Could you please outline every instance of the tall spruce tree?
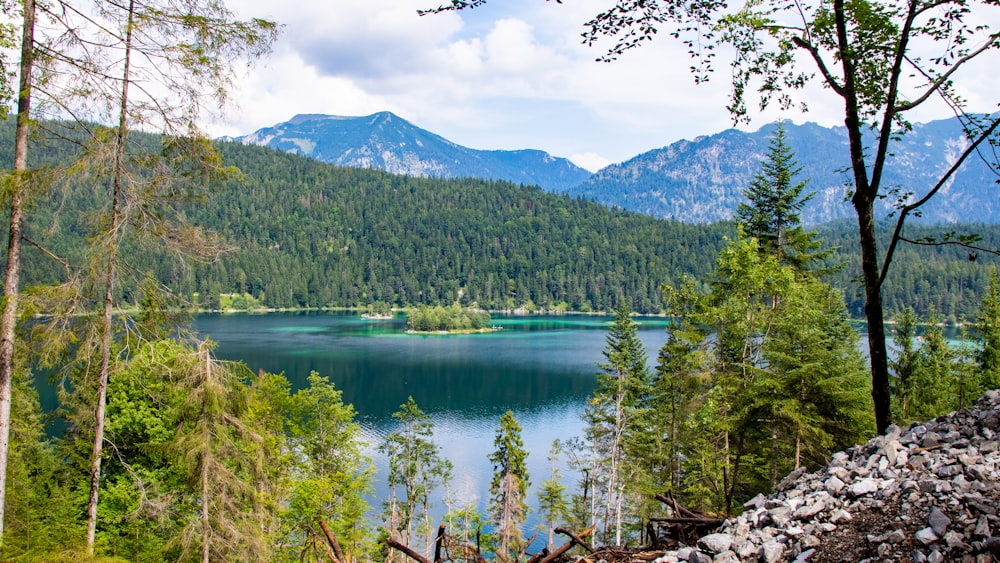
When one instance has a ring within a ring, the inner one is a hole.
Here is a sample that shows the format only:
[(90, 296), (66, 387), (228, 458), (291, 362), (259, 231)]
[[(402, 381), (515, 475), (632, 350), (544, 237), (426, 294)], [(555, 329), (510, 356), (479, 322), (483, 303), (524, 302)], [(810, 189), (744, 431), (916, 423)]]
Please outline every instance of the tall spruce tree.
[(916, 393), (919, 358), (919, 349), (916, 342), (918, 321), (916, 314), (912, 308), (906, 307), (897, 315), (892, 333), (892, 342), (894, 349), (895, 357), (890, 363), (890, 367), (893, 371), (890, 389), (892, 393), (894, 406), (892, 416), (903, 424), (915, 419), (914, 414), (914, 406)]
[(542, 483), (540, 492), (538, 496), (538, 508), (539, 514), (544, 520), (544, 524), (539, 525), (547, 532), (547, 546), (548, 550), (553, 550), (554, 530), (557, 525), (567, 513), (569, 507), (566, 495), (566, 486), (561, 483), (561, 472), (558, 463), (561, 445), (558, 439), (553, 442), (548, 459), (550, 463), (550, 477)]
[(521, 432), (521, 428), (512, 411), (507, 411), (500, 419), (494, 443), (494, 452), (489, 456), (494, 472), (490, 488), (490, 513), (495, 529), (495, 553), (503, 561), (516, 561), (524, 548), (524, 540), (521, 528), (526, 518), (528, 509), (527, 493), (530, 482), (526, 462), (528, 453), (524, 448)]
[(605, 360), (598, 364), (601, 370), (597, 375), (597, 386), (584, 414), (587, 437), (594, 451), (596, 463), (595, 470), (602, 472), (603, 504), (604, 540), (621, 546), (628, 481), (633, 468), (625, 463), (627, 444), (640, 429), (635, 426), (642, 410), (648, 408), (649, 391), (646, 353), (637, 331), (637, 326), (626, 303), (623, 299), (608, 333), (603, 354)]
[(775, 255), (780, 263), (791, 265), (798, 270), (808, 269), (809, 263), (828, 255), (829, 251), (820, 251), (820, 245), (815, 232), (806, 231), (801, 225), (800, 212), (815, 193), (802, 194), (809, 180), (795, 181), (802, 170), (794, 156), (793, 149), (786, 142), (784, 122), (779, 120), (770, 143), (766, 159), (762, 163), (762, 171), (755, 175), (743, 194), (747, 201), (739, 204), (736, 215), (737, 221), (742, 224), (747, 235), (758, 239), (760, 251)]

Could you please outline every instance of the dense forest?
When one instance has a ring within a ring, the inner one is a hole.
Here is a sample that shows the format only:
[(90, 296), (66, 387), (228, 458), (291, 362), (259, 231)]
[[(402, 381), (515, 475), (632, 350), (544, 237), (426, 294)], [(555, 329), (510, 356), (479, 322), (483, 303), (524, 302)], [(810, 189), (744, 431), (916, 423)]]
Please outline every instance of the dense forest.
[[(710, 270), (710, 260), (737, 231), (734, 222), (694, 225), (659, 219), (545, 192), (535, 187), (474, 179), (424, 179), (330, 165), (266, 148), (220, 143), (224, 161), (242, 173), (182, 208), (190, 222), (220, 234), (229, 248), (214, 262), (185, 265), (156, 248), (125, 243), (132, 269), (149, 274), (186, 301), (211, 310), (234, 302), (221, 296), (237, 294), (237, 307), (359, 307), (383, 300), (396, 306), (472, 303), (490, 310), (517, 309), (613, 311), (625, 295), (631, 309), (644, 314), (662, 312), (660, 284), (671, 284), (685, 274), (703, 278)], [(952, 322), (971, 317), (997, 257), (954, 246), (926, 247), (902, 246), (883, 290), (890, 313), (909, 305), (922, 315), (932, 308)], [(46, 240), (47, 250), (78, 263), (84, 254), (83, 238), (100, 203), (100, 187), (78, 179), (51, 193), (28, 218), (27, 236)], [(840, 220), (817, 228), (825, 245), (836, 250), (826, 265), (836, 266), (826, 279), (844, 292), (851, 316), (861, 317), (863, 302), (857, 290), (856, 224)], [(909, 238), (937, 237), (956, 230), (980, 234), (985, 248), (1000, 248), (1000, 225), (924, 226), (913, 224), (906, 230)], [(24, 277), (27, 284), (52, 283), (64, 275), (64, 266), (36, 248), (27, 248)], [(56, 148), (38, 152), (49, 163), (67, 153)], [(134, 283), (120, 288), (126, 301), (138, 299)], [(10, 136), (3, 135), (3, 148), (9, 150)], [(142, 139), (154, 147), (155, 136)]]
[[(447, 490), (453, 468), (434, 442), (434, 425), (411, 397), (396, 411), (397, 429), (383, 436), (365, 436), (328, 374), (312, 373), (298, 389), (285, 377), (213, 358), (213, 344), (185, 332), (185, 307), (346, 307), (384, 312), (389, 303), (457, 316), (468, 309), (614, 310), (593, 394), (583, 407), (584, 435), (552, 445), (551, 456), (578, 470), (579, 482), (563, 483), (555, 463), (538, 496), (538, 511), (550, 534), (558, 524), (607, 546), (656, 545), (669, 530), (655, 525), (691, 506), (722, 517), (738, 510), (744, 498), (771, 489), (788, 470), (821, 466), (829, 454), (889, 426), (965, 407), (981, 390), (1000, 386), (1000, 278), (990, 249), (1000, 248), (997, 226), (976, 226), (984, 251), (948, 245), (897, 254), (886, 297), (899, 310), (891, 382), (883, 402), (875, 367), (883, 342), (878, 292), (868, 294), (871, 380), (843, 294), (854, 294), (857, 246), (844, 223), (815, 233), (802, 228), (798, 215), (807, 199), (792, 155), (777, 134), (762, 171), (747, 188), (737, 223), (699, 226), (668, 222), (500, 181), (419, 179), (331, 166), (266, 149), (213, 143), (197, 127), (203, 109), (224, 104), (234, 68), (267, 54), (279, 26), (262, 18), (240, 21), (219, 2), (143, 0), (48, 6), (25, 0), (0, 28), (5, 58), (21, 36), (19, 74), (0, 73), (0, 92), (18, 96), (16, 135), (6, 128), (0, 158), (14, 157), (2, 193), (9, 217), (0, 355), (0, 557), (25, 561), (465, 561), (554, 561), (557, 553), (529, 555), (525, 527), (530, 483), (520, 425), (510, 410), (498, 419), (486, 508), (450, 506), (435, 535), (431, 492)], [(670, 314), (672, 327), (651, 369), (631, 311)], [(48, 436), (35, 382), (49, 373), (56, 389), (61, 435)], [(368, 453), (374, 447), (386, 455), (388, 497), (373, 511), (366, 501), (376, 479)], [(833, 7), (859, 29), (895, 30), (894, 6), (862, 19)], [(935, 39), (973, 30), (958, 18), (915, 28)], [(972, 321), (956, 348), (943, 337), (941, 316)], [(947, 239), (954, 226), (907, 230), (910, 239)], [(863, 103), (882, 105), (882, 87), (862, 87)], [(859, 53), (903, 60), (879, 42)], [(855, 196), (880, 196), (859, 172)], [(860, 244), (871, 250), (875, 236), (862, 219)], [(864, 274), (870, 291), (873, 260), (869, 253)], [(815, 37), (830, 37), (825, 15)], [(855, 198), (859, 218), (872, 204)], [(1000, 126), (993, 118), (978, 144)], [(734, 66), (738, 91), (748, 83)], [(460, 322), (488, 323), (481, 313)], [(861, 127), (856, 108), (847, 126)], [(929, 321), (919, 340), (917, 322)]]

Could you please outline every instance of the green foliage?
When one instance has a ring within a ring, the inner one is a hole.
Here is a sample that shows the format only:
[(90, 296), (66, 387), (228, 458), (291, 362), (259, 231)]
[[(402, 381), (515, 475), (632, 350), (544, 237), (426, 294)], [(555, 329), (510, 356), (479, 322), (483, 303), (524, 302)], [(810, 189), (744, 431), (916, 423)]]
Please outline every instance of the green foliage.
[(775, 255), (760, 252), (755, 239), (740, 237), (720, 253), (709, 293), (700, 296), (689, 283), (667, 292), (669, 308), (679, 316), (676, 330), (660, 352), (657, 387), (665, 390), (656, 430), (671, 438), (666, 448), (654, 456), (671, 490), (677, 491), (686, 504), (729, 513), (736, 502), (772, 488), (780, 477), (797, 466), (819, 467), (829, 452), (843, 448), (870, 434), (873, 428), (864, 362), (856, 346), (857, 336), (845, 311), (841, 294), (812, 277), (779, 264)]
[(634, 445), (643, 441), (641, 437), (645, 430), (640, 424), (644, 410), (650, 408), (646, 352), (638, 336), (636, 324), (627, 305), (623, 304), (617, 311), (615, 320), (611, 325), (602, 354), (606, 360), (598, 364), (602, 371), (597, 374), (597, 386), (585, 412), (586, 436), (593, 451), (594, 464), (591, 477), (597, 485), (591, 494), (603, 497), (596, 506), (601, 512), (603, 541), (621, 545), (627, 498), (634, 490), (628, 485), (636, 483), (635, 466), (624, 462), (636, 449)]
[(982, 384), (984, 388), (991, 389), (1000, 388), (1000, 276), (995, 266), (990, 274), (988, 290), (983, 294), (979, 313), (976, 317), (975, 327), (978, 331), (983, 345), (975, 357), (976, 366), (983, 379)]
[(407, 330), (418, 332), (458, 331), (475, 331), (491, 328), (491, 317), (488, 312), (477, 308), (463, 307), (456, 303), (446, 307), (442, 306), (423, 306), (407, 309)]
[(795, 178), (802, 170), (795, 159), (791, 147), (786, 144), (784, 123), (779, 121), (761, 172), (755, 176), (743, 194), (748, 201), (739, 203), (735, 219), (742, 225), (746, 235), (757, 238), (762, 252), (774, 254), (780, 263), (791, 265), (800, 270), (808, 269), (809, 263), (829, 257), (831, 250), (821, 251), (816, 232), (806, 232), (801, 224), (800, 212), (816, 192), (802, 195), (808, 181), (793, 183)]
[(548, 459), (551, 465), (549, 478), (543, 482), (537, 499), (539, 516), (545, 520), (538, 527), (548, 532), (547, 547), (551, 552), (553, 548), (553, 533), (554, 529), (568, 513), (569, 507), (566, 493), (567, 487), (561, 483), (561, 474), (558, 463), (561, 446), (558, 439), (553, 442)]
[[(389, 472), (387, 479), (391, 494), (384, 508), (386, 519), (385, 528), (397, 541), (421, 551), (414, 543), (422, 532), (425, 540), (423, 549), (426, 553), (430, 548), (433, 525), (430, 515), (431, 499), (434, 490), (450, 481), (452, 465), (448, 460), (442, 459), (439, 447), (432, 440), (433, 424), (412, 398), (408, 399), (393, 416), (399, 420), (400, 428), (386, 436), (379, 449), (388, 456)], [(392, 550), (392, 557), (403, 557)]]
[(371, 460), (363, 454), (360, 426), (355, 422), (356, 414), (352, 406), (343, 404), (342, 393), (326, 378), (313, 371), (308, 378), (309, 386), (298, 391), (290, 399), (288, 425), (289, 445), (293, 453), (291, 490), (285, 517), (297, 533), (292, 537), (301, 537), (305, 540), (292, 551), (299, 553), (312, 546), (313, 557), (321, 561), (325, 556), (325, 551), (316, 549), (316, 544), (325, 545), (326, 538), (318, 535), (320, 519), (328, 524), (345, 552), (356, 557), (369, 553), (373, 548), (365, 522), (365, 515), (369, 508), (365, 499), (372, 491), (373, 466)]
[(494, 472), (490, 488), (490, 515), (495, 528), (494, 535), (495, 543), (494, 552), (503, 561), (517, 561), (524, 547), (524, 540), (521, 528), (527, 515), (527, 491), (530, 484), (526, 463), (527, 454), (521, 436), (521, 427), (511, 411), (507, 411), (500, 419), (494, 443), (494, 452), (489, 456)]

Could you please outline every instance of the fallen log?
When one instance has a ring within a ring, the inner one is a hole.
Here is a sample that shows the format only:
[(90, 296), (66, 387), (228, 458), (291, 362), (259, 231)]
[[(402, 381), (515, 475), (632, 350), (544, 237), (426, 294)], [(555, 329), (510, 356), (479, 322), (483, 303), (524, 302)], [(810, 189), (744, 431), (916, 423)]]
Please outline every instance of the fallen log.
[(387, 538), (385, 542), (388, 547), (395, 549), (401, 552), (419, 563), (430, 563), (427, 559), (422, 556), (409, 547), (391, 538)]
[(721, 526), (725, 521), (724, 519), (708, 517), (649, 517), (649, 521), (676, 524), (686, 524), (700, 526)]
[(557, 528), (553, 531), (571, 537), (570, 541), (564, 544), (555, 550), (547, 554), (538, 554), (529, 559), (528, 563), (552, 563), (568, 551), (575, 545), (579, 545), (592, 554), (595, 550), (587, 544), (582, 538), (590, 534), (596, 529), (596, 525), (592, 525), (577, 535), (563, 528)]

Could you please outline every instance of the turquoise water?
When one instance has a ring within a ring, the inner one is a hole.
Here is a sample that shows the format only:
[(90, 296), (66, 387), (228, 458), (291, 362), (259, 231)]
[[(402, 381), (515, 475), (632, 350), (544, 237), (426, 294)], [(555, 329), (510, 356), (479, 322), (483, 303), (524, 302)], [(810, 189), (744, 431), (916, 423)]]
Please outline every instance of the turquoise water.
[[(302, 386), (311, 370), (329, 377), (343, 393), (344, 401), (355, 405), (378, 472), (373, 506), (378, 507), (385, 496), (386, 461), (374, 447), (395, 425), (391, 415), (411, 395), (435, 424), (435, 440), (454, 465), (451, 494), (457, 507), (474, 502), (484, 510), (493, 469), (488, 460), (500, 415), (511, 409), (521, 424), (533, 490), (549, 476), (548, 452), (554, 439), (564, 440), (582, 434), (580, 415), (594, 387), (597, 368), (612, 317), (589, 315), (541, 316), (522, 317), (495, 315), (493, 323), (504, 327), (497, 333), (458, 335), (406, 335), (402, 316), (389, 321), (369, 321), (350, 314), (312, 313), (277, 313), (265, 315), (200, 315), (196, 320), (197, 331), (218, 343), (217, 357), (245, 362), (254, 371), (283, 372), (295, 388)], [(639, 334), (652, 361), (666, 338), (666, 318), (639, 318)], [(564, 470), (564, 483), (573, 491), (575, 476)]]

